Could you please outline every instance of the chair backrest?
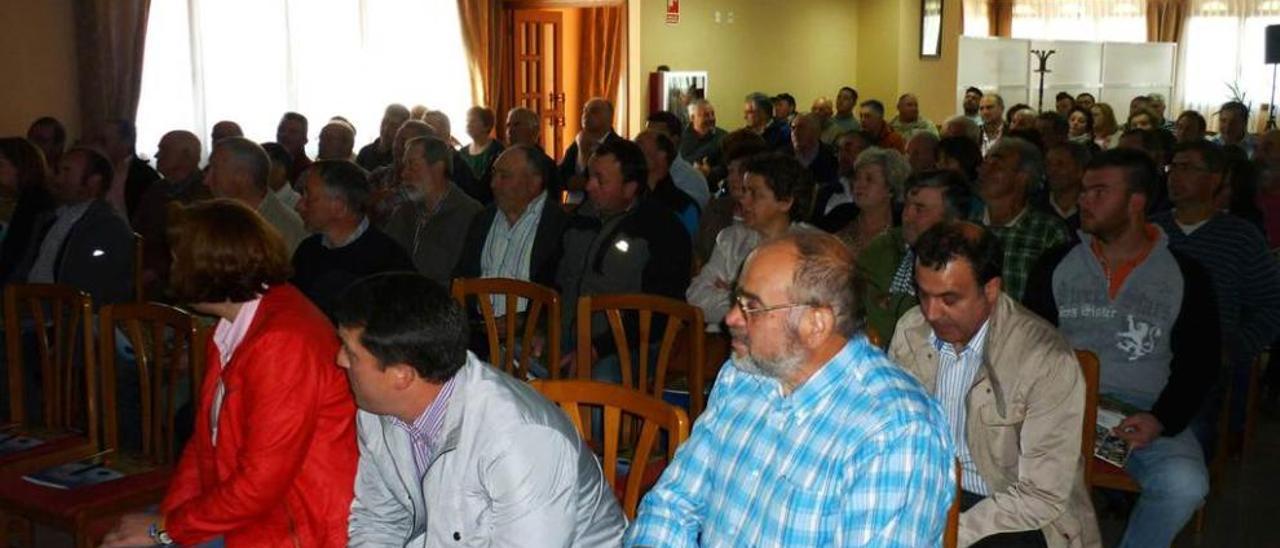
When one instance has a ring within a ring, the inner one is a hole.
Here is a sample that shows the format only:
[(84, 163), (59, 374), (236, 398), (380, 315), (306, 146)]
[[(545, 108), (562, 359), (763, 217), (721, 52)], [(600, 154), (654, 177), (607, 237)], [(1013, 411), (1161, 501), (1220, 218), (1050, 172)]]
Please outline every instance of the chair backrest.
[(956, 548), (958, 544), (959, 519), (961, 511), (962, 497), (962, 486), (961, 482), (962, 474), (962, 469), (959, 460), (956, 459), (954, 465), (954, 474), (956, 483), (955, 494), (952, 505), (948, 509), (946, 524), (944, 531), (943, 544), (944, 548)]
[(142, 455), (156, 463), (173, 463), (175, 452), (175, 422), (183, 385), (188, 387), (187, 393), (194, 399), (198, 393), (203, 372), (204, 342), (191, 315), (176, 308), (158, 303), (123, 303), (103, 307), (99, 313), (99, 345), (103, 376), (103, 393), (105, 436), (104, 444), (111, 449), (119, 449), (117, 387), (121, 378), (117, 373), (117, 332), (121, 333), (133, 351), (141, 413)]
[[(454, 279), (452, 287), (453, 298), (469, 312), (468, 296), (474, 296), (484, 323), (491, 364), (522, 380), (527, 378), (529, 360), (536, 354), (535, 341), (540, 337), (545, 337), (542, 351), (551, 379), (557, 379), (560, 375), (559, 367), (561, 346), (561, 314), (559, 294), (553, 289), (531, 282), (505, 278)], [(500, 318), (496, 316), (492, 298), (504, 298), (505, 312)], [(521, 298), (527, 302), (525, 313), (515, 314)], [(538, 331), (540, 317), (543, 321), (543, 331)], [(503, 322), (499, 329), (499, 318)]]
[[(591, 372), (592, 316), (598, 312), (603, 313), (607, 320), (621, 367), (622, 384), (661, 399), (668, 370), (678, 356), (683, 358), (690, 397), (690, 414), (695, 417), (701, 412), (704, 402), (705, 323), (701, 309), (685, 302), (659, 296), (644, 294), (612, 294), (580, 297), (577, 306), (576, 319), (577, 323), (576, 364), (579, 379), (589, 379)], [(655, 342), (654, 338), (655, 314), (665, 318), (665, 325)], [(629, 334), (624, 316), (634, 318), (635, 333)], [(657, 360), (652, 360), (650, 345), (656, 342), (658, 346)], [(654, 363), (654, 373), (650, 379), (649, 363)]]
[(881, 335), (875, 327), (868, 325), (864, 326), (864, 332), (870, 344), (877, 347), (884, 348), (882, 344), (883, 340)]
[(635, 519), (646, 470), (658, 439), (658, 429), (664, 429), (668, 432), (667, 462), (674, 458), (676, 449), (688, 438), (690, 426), (688, 415), (681, 409), (661, 400), (615, 384), (583, 380), (563, 380), (559, 381), (536, 381), (532, 384), (540, 393), (561, 406), (584, 439), (590, 438), (580, 406), (602, 407), (604, 418), (602, 463), (606, 480), (613, 486), (617, 486), (617, 468), (620, 440), (628, 437), (622, 433), (623, 415), (629, 415), (641, 421), (640, 434), (632, 455), (622, 502), (623, 509), (629, 519)]
[(133, 252), (133, 279), (135, 294), (135, 301), (141, 303), (146, 301), (146, 292), (144, 282), (144, 237), (137, 232), (133, 232), (134, 247)]
[[(93, 443), (98, 443), (97, 363), (93, 349), (92, 299), (88, 294), (70, 286), (58, 284), (9, 284), (4, 291), (4, 320), (9, 382), (10, 416), (12, 423), (27, 425), (26, 397), (36, 397), (25, 393), (25, 368), (34, 365), (40, 368), (43, 427), (54, 430), (70, 430), (83, 427), (86, 437)], [(35, 342), (35, 360), (28, 360), (24, 353), (24, 339)]]
[(1085, 381), (1086, 393), (1085, 405), (1083, 422), (1081, 451), (1083, 459), (1086, 485), (1091, 485), (1095, 442), (1100, 380), (1099, 363), (1097, 355), (1090, 351), (1077, 349), (1076, 354)]

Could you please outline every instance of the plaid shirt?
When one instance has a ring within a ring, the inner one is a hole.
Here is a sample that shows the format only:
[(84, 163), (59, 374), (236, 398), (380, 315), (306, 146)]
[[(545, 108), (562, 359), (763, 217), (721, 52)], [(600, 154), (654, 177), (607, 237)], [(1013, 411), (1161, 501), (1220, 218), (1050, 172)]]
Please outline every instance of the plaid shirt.
[(1044, 252), (1068, 241), (1067, 227), (1061, 219), (1037, 209), (1027, 204), (1019, 215), (1011, 222), (1003, 226), (994, 226), (989, 222), (988, 213), (985, 208), (973, 219), (984, 224), (1000, 240), (1004, 251), (1002, 276), (1004, 291), (1016, 300), (1021, 301), (1027, 280), (1031, 270)]
[(742, 372), (732, 365), (721, 368), (707, 409), (655, 487), (645, 497), (624, 542), (626, 546), (929, 546), (939, 544), (948, 507), (954, 495), (953, 455), (947, 423), (938, 405), (912, 378), (861, 337), (857, 338), (790, 395), (783, 397), (778, 381)]

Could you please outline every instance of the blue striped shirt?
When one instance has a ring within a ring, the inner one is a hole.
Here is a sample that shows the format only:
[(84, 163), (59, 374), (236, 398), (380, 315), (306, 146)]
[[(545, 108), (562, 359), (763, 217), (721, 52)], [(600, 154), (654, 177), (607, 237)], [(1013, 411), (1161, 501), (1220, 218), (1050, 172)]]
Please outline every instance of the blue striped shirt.
[(953, 455), (944, 418), (936, 403), (913, 378), (889, 361), (882, 352), (859, 335), (788, 397), (775, 379), (745, 373), (728, 363), (721, 369), (705, 413), (696, 422), (691, 436), (642, 503), (624, 542), (628, 546), (931, 546), (940, 542), (948, 507), (954, 495)]
[(990, 495), (990, 490), (979, 474), (967, 444), (966, 423), (968, 393), (973, 384), (975, 376), (982, 363), (989, 321), (984, 323), (961, 352), (957, 353), (953, 345), (941, 340), (931, 331), (929, 340), (939, 352), (939, 363), (935, 394), (942, 407), (950, 428), (952, 444), (956, 449), (962, 470), (962, 488), (971, 493), (986, 496)]
[[(483, 248), (481, 258), (481, 275), (487, 278), (508, 278), (528, 281), (530, 277), (530, 265), (533, 245), (539, 223), (547, 198), (547, 193), (543, 192), (529, 203), (514, 224), (508, 222), (506, 215), (500, 210), (496, 212)], [(504, 295), (493, 295), (491, 301), (495, 316), (503, 316), (506, 312), (506, 299)], [(517, 301), (517, 312), (523, 312), (527, 306), (527, 300), (520, 297)]]
[(443, 385), (435, 398), (411, 425), (395, 417), (391, 417), (392, 424), (408, 432), (411, 440), (414, 453), (414, 459), (419, 478), (424, 476), (439, 447), (440, 433), (455, 384), (456, 376), (451, 378)]

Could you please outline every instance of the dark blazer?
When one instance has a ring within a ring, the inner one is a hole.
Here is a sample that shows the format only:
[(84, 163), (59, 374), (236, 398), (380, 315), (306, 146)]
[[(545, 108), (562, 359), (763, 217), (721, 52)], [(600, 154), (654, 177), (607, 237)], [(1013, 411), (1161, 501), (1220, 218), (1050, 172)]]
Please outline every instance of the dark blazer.
[[(72, 286), (87, 292), (92, 296), (95, 309), (103, 305), (129, 301), (133, 295), (133, 234), (129, 226), (108, 202), (99, 198), (93, 202), (83, 215), (72, 227), (58, 252), (54, 269), (54, 282)], [(51, 209), (37, 217), (33, 234), (22, 261), (9, 280), (24, 284), (37, 257), (44, 238), (55, 214)]]
[[(576, 140), (566, 149), (558, 168), (559, 178), (562, 183), (567, 184), (576, 175), (579, 168), (577, 161), (579, 154), (579, 149)], [(622, 140), (624, 139), (611, 129), (602, 142), (609, 143)]]
[[(535, 234), (529, 266), (530, 281), (547, 287), (556, 288), (556, 274), (563, 249), (563, 233), (570, 217), (560, 208), (558, 197), (548, 191)], [(453, 274), (454, 278), (476, 278), (482, 276), (481, 263), (484, 247), (494, 220), (498, 212), (496, 204), (491, 204), (474, 217), (467, 232), (464, 247)]]
[(39, 217), (54, 209), (55, 202), (43, 183), (22, 190), (13, 213), (0, 250), (0, 282), (7, 281), (24, 257), (38, 225), (36, 224)]
[(145, 161), (134, 155), (129, 164), (129, 170), (125, 184), (125, 195), (126, 207), (130, 216), (134, 214), (143, 196), (150, 187), (161, 178), (158, 172)]
[(807, 168), (814, 184), (820, 187), (826, 184), (838, 182), (839, 174), (839, 169), (838, 160), (833, 147), (824, 143), (819, 143), (818, 151), (817, 155), (813, 161)]

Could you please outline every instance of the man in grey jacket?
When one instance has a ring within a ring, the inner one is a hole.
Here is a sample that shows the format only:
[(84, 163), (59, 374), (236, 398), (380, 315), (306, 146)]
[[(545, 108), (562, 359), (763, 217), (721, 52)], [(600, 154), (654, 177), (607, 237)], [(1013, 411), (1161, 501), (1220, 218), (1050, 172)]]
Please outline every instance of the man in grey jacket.
[(373, 276), (354, 283), (339, 300), (334, 312), (342, 344), (337, 363), (347, 371), (358, 406), (358, 440), (360, 457), (349, 524), (349, 546), (458, 546), (586, 547), (619, 545), (626, 521), (597, 461), (563, 412), (527, 385), (488, 366), (467, 351), (467, 324), (463, 311), (442, 287), (415, 273), (392, 273)]

